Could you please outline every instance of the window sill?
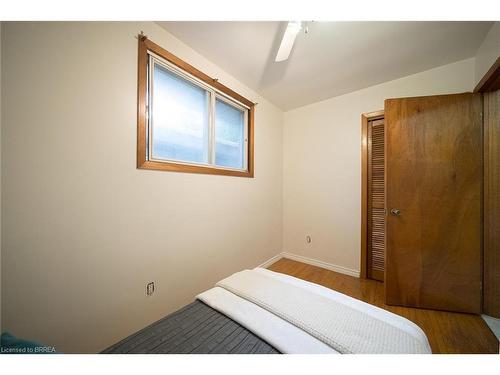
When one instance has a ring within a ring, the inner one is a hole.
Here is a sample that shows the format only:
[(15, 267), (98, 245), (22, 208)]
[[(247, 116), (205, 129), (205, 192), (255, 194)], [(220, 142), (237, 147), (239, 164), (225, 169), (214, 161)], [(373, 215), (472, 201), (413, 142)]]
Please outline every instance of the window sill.
[(164, 162), (150, 161), (139, 161), (137, 165), (137, 169), (146, 169), (168, 171), (187, 173), (193, 173), (204, 174), (217, 175), (232, 176), (252, 178), (254, 177), (252, 169), (246, 171), (234, 170), (219, 168), (208, 166), (199, 166), (175, 163)]

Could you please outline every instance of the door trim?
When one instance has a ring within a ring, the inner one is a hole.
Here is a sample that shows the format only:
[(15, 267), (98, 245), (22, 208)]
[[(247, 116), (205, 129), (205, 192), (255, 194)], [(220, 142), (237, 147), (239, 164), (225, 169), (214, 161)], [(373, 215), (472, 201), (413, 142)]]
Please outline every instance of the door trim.
[(492, 316), (496, 318), (500, 318), (500, 302), (496, 297), (500, 291), (500, 284), (496, 281), (500, 279), (500, 259), (496, 254), (500, 254), (500, 246), (495, 242), (495, 238), (498, 238), (500, 231), (498, 224), (500, 221), (500, 215), (496, 209), (499, 205), (500, 199), (499, 191), (498, 187), (500, 179), (500, 175), (497, 171), (496, 165), (498, 165), (500, 150), (498, 143), (493, 141), (500, 132), (500, 123), (495, 114), (500, 112), (500, 108), (495, 105), (495, 96), (500, 96), (500, 90), (493, 93), (483, 93), (483, 100), (483, 211), (483, 294), (482, 313)]
[(492, 92), (500, 89), (500, 56), (494, 63), (478, 83), (474, 89), (473, 93), (479, 93)]
[(361, 142), (361, 159), (362, 163), (361, 174), (361, 255), (360, 274), (360, 278), (367, 278), (367, 255), (368, 217), (368, 141), (368, 122), (374, 120), (384, 118), (384, 110), (381, 110), (372, 112), (361, 114), (361, 135), (362, 133)]

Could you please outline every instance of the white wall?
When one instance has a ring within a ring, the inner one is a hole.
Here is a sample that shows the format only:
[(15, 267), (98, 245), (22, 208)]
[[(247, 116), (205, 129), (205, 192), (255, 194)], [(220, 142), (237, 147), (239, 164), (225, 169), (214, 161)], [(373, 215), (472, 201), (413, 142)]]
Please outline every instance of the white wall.
[[(360, 230), (361, 150), (361, 114), (382, 109), (386, 98), (466, 92), (472, 90), (474, 83), (474, 59), (468, 59), (341, 96), (296, 109), (285, 113), (283, 174), (284, 188), (283, 200), (284, 218), (283, 246), (286, 251), (336, 265), (359, 271), (360, 267)], [(305, 235), (312, 235), (312, 244), (306, 244)]]
[(488, 71), (490, 68), (500, 56), (500, 22), (495, 22), (482, 43), (477, 52), (475, 58), (475, 84), (479, 83), (479, 82)]
[[(2, 47), (2, 257), (2, 303), (3, 329), (23, 337), (40, 341), (64, 352), (93, 352), (98, 351), (193, 300), (196, 294), (210, 287), (219, 279), (241, 269), (255, 266), (282, 250), (282, 112), (153, 23), (141, 23), (4, 23)], [(154, 41), (258, 104), (255, 119), (255, 179), (178, 173), (136, 169), (137, 34), (142, 30)], [(145, 297), (145, 284), (150, 281), (157, 282), (153, 297)]]

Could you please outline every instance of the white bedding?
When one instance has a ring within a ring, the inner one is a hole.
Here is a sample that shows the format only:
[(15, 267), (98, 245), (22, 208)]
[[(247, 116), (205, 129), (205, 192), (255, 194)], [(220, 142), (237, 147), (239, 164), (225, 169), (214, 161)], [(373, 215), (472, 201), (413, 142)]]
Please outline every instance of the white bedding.
[(284, 320), (262, 308), (220, 287), (214, 287), (196, 297), (211, 307), (229, 317), (270, 344), (282, 353), (297, 354), (340, 354), (329, 346), (310, 335), (294, 325)]
[[(223, 287), (216, 287), (200, 294), (197, 298), (217, 310), (228, 316), (259, 336), (284, 353), (338, 353), (335, 349), (343, 348), (335, 345), (335, 337), (331, 337), (314, 336), (305, 330), (303, 325), (283, 318), (282, 314), (270, 312), (268, 308), (264, 308), (252, 302), (247, 298), (243, 298)], [(363, 320), (372, 321), (373, 329), (377, 329), (385, 335), (389, 335), (391, 330), (395, 339), (401, 340), (401, 336), (407, 340), (402, 343), (403, 348), (395, 347), (392, 339), (385, 337), (373, 337), (376, 341), (367, 346), (365, 342), (355, 343), (354, 348), (360, 352), (398, 352), (399, 348), (403, 352), (409, 352), (431, 353), (426, 336), (420, 328), (408, 320), (397, 315), (319, 285), (311, 283), (286, 275), (277, 273), (261, 268), (257, 268), (252, 271), (245, 271), (266, 282), (267, 277), (281, 282), (277, 286), (306, 297), (313, 302), (315, 298), (324, 302), (326, 297), (328, 303), (338, 304), (342, 311), (343, 306), (362, 312)], [(338, 332), (345, 328), (343, 325), (338, 325), (328, 314), (326, 323), (336, 323)], [(321, 302), (316, 309), (307, 307), (310, 311), (322, 311)], [(409, 339), (415, 341), (411, 347), (405, 342)], [(293, 313), (297, 309), (289, 307), (288, 312)], [(220, 281), (219, 285), (224, 286), (224, 281), (230, 278)], [(309, 323), (316, 323), (314, 316)], [(386, 328), (380, 331), (380, 326)], [(348, 348), (343, 352), (350, 352)], [(268, 282), (273, 284), (272, 279)]]

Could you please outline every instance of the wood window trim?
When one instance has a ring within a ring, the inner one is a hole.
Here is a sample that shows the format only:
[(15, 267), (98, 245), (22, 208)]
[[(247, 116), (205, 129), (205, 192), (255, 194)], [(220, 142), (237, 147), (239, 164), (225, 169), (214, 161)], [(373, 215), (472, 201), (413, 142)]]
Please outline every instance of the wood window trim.
[(361, 144), (361, 151), (362, 167), (361, 171), (362, 175), (361, 182), (361, 240), (360, 278), (366, 279), (368, 277), (367, 270), (367, 245), (368, 227), (367, 223), (368, 217), (368, 123), (371, 121), (384, 118), (384, 110), (380, 110), (363, 114), (361, 116), (362, 131)]
[[(245, 98), (222, 84), (216, 79), (212, 78), (153, 42), (143, 35), (139, 35), (138, 40), (138, 95), (137, 118), (137, 168), (167, 171), (243, 177), (254, 178), (254, 117), (255, 103)], [(148, 126), (146, 112), (147, 114), (147, 88), (148, 50), (166, 60), (177, 67), (248, 107), (248, 123), (247, 170), (243, 171), (220, 168), (213, 166), (195, 165), (170, 162), (162, 162), (147, 160), (147, 136)]]

